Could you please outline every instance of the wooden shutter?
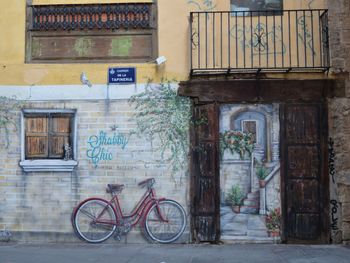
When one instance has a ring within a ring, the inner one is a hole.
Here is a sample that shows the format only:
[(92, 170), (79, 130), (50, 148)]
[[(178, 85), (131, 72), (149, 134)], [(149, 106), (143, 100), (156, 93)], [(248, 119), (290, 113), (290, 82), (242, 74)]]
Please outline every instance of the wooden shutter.
[(34, 158), (46, 158), (48, 155), (48, 120), (46, 116), (37, 116), (33, 117), (26, 117), (25, 124), (26, 131), (25, 136), (26, 140), (25, 141), (26, 145), (25, 146), (26, 157), (29, 159)]
[(208, 241), (211, 242), (217, 242), (219, 239), (220, 231), (219, 227), (220, 221), (219, 208), (220, 204), (219, 193), (219, 176), (218, 135), (218, 110), (216, 104), (208, 104), (210, 105), (194, 106), (194, 123), (191, 134), (192, 149), (191, 164), (191, 199), (192, 227), (194, 239), (198, 242)]
[(289, 104), (281, 106), (281, 144), (282, 148), (281, 152), (282, 156), (282, 178), (283, 226), (284, 234), (283, 239), (288, 242), (313, 242), (325, 243), (329, 242), (328, 213), (328, 186), (326, 134), (327, 129), (326, 120), (326, 115), (322, 105), (316, 104)]
[(25, 149), (26, 159), (46, 159), (48, 158), (59, 159), (64, 157), (64, 148), (65, 144), (72, 145), (72, 126), (73, 116), (69, 114), (41, 114), (39, 115), (33, 115), (25, 116)]
[(67, 116), (57, 115), (53, 115), (50, 119), (50, 131), (49, 154), (50, 158), (63, 158), (64, 156), (64, 148), (65, 144), (67, 144), (71, 145), (70, 141), (71, 127), (71, 117), (66, 115)]

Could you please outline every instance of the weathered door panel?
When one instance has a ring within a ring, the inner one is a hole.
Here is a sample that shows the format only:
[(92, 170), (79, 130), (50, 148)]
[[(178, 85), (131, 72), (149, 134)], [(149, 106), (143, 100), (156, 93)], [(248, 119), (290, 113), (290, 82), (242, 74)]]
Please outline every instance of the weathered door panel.
[(214, 242), (218, 241), (220, 232), (219, 225), (219, 192), (218, 145), (218, 110), (216, 104), (209, 104), (207, 105), (198, 105), (194, 106), (193, 119), (193, 125), (191, 135), (192, 148), (191, 161), (191, 195), (192, 209), (191, 207), (193, 237), (196, 242), (203, 242), (205, 241)]
[(282, 222), (283, 233), (282, 240), (288, 242), (302, 242), (325, 243), (329, 243), (328, 216), (328, 185), (326, 136), (327, 132), (326, 112), (321, 104), (287, 104), (281, 106), (281, 144), (282, 178), (282, 184), (283, 224)]

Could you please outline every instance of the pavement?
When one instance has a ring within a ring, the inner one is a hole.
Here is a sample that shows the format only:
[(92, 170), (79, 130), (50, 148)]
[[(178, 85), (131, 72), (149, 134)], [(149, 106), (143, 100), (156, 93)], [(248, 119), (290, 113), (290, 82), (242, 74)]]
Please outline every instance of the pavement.
[(86, 263), (99, 263), (106, 262), (129, 263), (214, 263), (228, 262), (230, 263), (240, 262), (245, 263), (267, 262), (272, 263), (277, 262), (300, 263), (350, 263), (350, 248), (338, 245), (293, 245), (271, 244), (245, 244), (223, 245), (199, 244), (201, 245), (177, 244), (164, 245), (152, 244), (144, 244), (140, 245), (132, 244), (88, 244), (84, 243), (60, 244), (25, 244), (0, 242), (0, 263), (77, 263), (81, 262)]
[(232, 211), (231, 207), (227, 206), (221, 206), (220, 211), (221, 229), (221, 240), (225, 242), (234, 241), (252, 243), (273, 243), (278, 241), (274, 238), (270, 238), (267, 231), (265, 219), (266, 217), (265, 215), (253, 214), (239, 213), (237, 214)]

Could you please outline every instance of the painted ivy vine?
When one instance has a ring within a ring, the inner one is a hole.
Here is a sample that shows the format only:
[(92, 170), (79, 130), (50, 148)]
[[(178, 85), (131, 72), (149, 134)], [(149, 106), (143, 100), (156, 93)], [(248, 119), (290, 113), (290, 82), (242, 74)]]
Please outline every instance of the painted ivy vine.
[(161, 158), (160, 162), (169, 162), (173, 175), (180, 171), (187, 171), (189, 143), (189, 127), (192, 114), (190, 99), (178, 96), (176, 90), (171, 86), (171, 82), (163, 80), (160, 84), (152, 85), (149, 82), (145, 89), (145, 91), (130, 98), (129, 103), (135, 107), (136, 112), (134, 116), (136, 120), (137, 128), (135, 131), (136, 134), (146, 136), (152, 141), (156, 139), (160, 142), (154, 150), (158, 150), (161, 154)]
[(14, 119), (15, 119), (17, 113), (16, 111), (23, 107), (22, 102), (19, 101), (14, 98), (4, 97), (6, 96), (0, 96), (0, 130), (4, 132), (5, 132), (6, 144), (5, 144), (7, 149), (8, 148), (10, 143), (9, 137), (10, 131), (10, 126), (12, 126), (16, 129), (17, 129), (17, 125)]

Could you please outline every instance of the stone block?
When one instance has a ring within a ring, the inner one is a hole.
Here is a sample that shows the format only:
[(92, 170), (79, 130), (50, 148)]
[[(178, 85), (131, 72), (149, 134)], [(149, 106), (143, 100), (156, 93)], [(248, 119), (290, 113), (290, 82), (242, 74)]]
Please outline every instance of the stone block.
[(339, 195), (339, 201), (342, 203), (346, 203), (350, 201), (350, 185), (340, 184), (338, 185)]
[(343, 222), (342, 225), (342, 231), (343, 229), (342, 235), (343, 241), (350, 241), (350, 222)]
[(348, 221), (350, 224), (350, 204), (350, 200), (348, 200), (349, 202), (345, 203), (342, 204), (342, 213), (343, 221)]
[[(349, 185), (350, 185), (350, 172), (348, 168), (346, 171), (342, 170), (339, 172), (336, 171), (335, 177), (337, 182), (342, 184)], [(350, 161), (350, 160), (347, 160), (348, 164)]]

